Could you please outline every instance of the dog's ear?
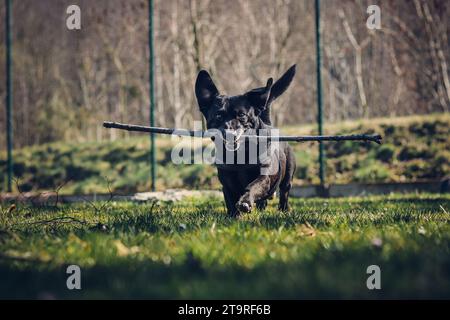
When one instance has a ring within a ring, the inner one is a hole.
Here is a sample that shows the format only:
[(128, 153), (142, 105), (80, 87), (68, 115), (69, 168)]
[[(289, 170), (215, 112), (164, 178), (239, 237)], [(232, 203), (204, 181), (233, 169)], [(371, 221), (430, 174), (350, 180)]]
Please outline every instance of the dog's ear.
[(208, 72), (204, 70), (201, 70), (198, 75), (196, 80), (195, 87), (195, 92), (196, 96), (199, 106), (201, 113), (205, 114), (213, 101), (215, 97), (219, 95), (219, 93), (217, 89)]
[(273, 86), (273, 79), (269, 78), (267, 82), (265, 87), (257, 88), (250, 91), (245, 94), (245, 95), (248, 99), (250, 101), (251, 105), (258, 109), (260, 112), (264, 110), (267, 106), (268, 101), (271, 94), (271, 90)]
[(268, 105), (269, 104), (276, 99), (287, 90), (287, 89), (291, 83), (296, 72), (296, 66), (295, 64), (289, 68), (282, 76), (282, 77), (273, 84), (270, 96), (268, 101)]
[[(268, 84), (264, 87), (253, 89), (245, 95), (257, 97), (259, 93), (260, 100), (259, 105), (260, 114), (259, 115), (263, 122), (271, 126), (270, 107), (271, 103), (283, 93), (286, 91), (295, 75), (296, 69), (296, 65), (292, 65), (283, 75), (283, 76), (272, 85), (272, 78), (269, 79)], [(252, 103), (256, 103), (257, 99), (253, 98), (254, 100), (250, 99)], [(269, 82), (270, 80), (270, 87), (268, 91), (268, 88)], [(270, 94), (266, 97), (267, 93)]]

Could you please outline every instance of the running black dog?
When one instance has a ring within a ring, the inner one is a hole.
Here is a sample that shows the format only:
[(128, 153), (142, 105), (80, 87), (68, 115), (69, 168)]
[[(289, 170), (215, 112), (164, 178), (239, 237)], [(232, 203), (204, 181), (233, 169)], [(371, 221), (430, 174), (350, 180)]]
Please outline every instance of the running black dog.
[[(241, 213), (250, 212), (255, 204), (258, 209), (265, 209), (268, 199), (272, 198), (279, 187), (279, 209), (284, 211), (288, 210), (288, 198), (292, 180), (296, 166), (293, 151), (286, 142), (278, 142), (275, 149), (270, 143), (266, 143), (268, 152), (264, 161), (252, 159), (255, 155), (250, 153), (250, 142), (245, 142), (245, 162), (217, 163), (219, 180), (223, 186), (223, 191), (229, 216), (235, 216)], [(256, 134), (264, 130), (269, 131), (273, 129), (270, 116), (270, 106), (273, 101), (287, 90), (295, 74), (295, 66), (294, 64), (279, 80), (274, 83), (272, 77), (268, 80), (266, 86), (254, 89), (242, 95), (232, 96), (220, 95), (208, 72), (203, 70), (199, 72), (195, 86), (195, 91), (200, 110), (206, 119), (207, 129), (216, 129), (223, 133), (223, 136), (231, 134), (234, 138), (233, 149), (227, 139), (223, 145), (228, 151), (234, 153), (233, 159), (237, 159), (237, 155), (240, 144), (239, 140), (241, 135)], [(257, 140), (258, 148), (260, 148), (261, 140)]]

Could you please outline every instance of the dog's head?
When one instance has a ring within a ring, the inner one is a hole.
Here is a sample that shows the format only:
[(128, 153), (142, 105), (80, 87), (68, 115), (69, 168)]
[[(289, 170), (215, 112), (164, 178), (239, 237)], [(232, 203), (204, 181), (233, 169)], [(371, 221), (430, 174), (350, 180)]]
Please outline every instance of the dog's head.
[(236, 134), (239, 132), (244, 132), (250, 129), (260, 129), (262, 124), (271, 125), (270, 116), (270, 104), (284, 92), (289, 86), (295, 74), (295, 64), (278, 80), (274, 84), (272, 78), (268, 79), (265, 86), (251, 90), (241, 95), (233, 96), (221, 95), (207, 71), (203, 70), (198, 74), (195, 86), (195, 91), (200, 110), (205, 118), (208, 129), (217, 129), (223, 132), (227, 131)]

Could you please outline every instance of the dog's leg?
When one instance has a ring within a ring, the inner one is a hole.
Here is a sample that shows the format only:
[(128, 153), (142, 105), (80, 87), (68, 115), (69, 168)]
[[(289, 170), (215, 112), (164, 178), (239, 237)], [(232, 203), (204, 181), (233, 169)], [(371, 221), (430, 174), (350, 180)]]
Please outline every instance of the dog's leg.
[(228, 215), (232, 217), (237, 216), (239, 213), (236, 207), (236, 204), (240, 197), (243, 193), (243, 189), (240, 185), (239, 182), (234, 175), (230, 175), (229, 173), (222, 170), (218, 170), (218, 174), (219, 180), (223, 187), (223, 193)]
[(266, 175), (261, 175), (248, 185), (244, 194), (240, 198), (235, 207), (241, 212), (247, 213), (251, 211), (253, 206), (254, 202), (262, 198), (270, 189), (270, 177)]
[(282, 186), (280, 184), (280, 199), (278, 208), (280, 211), (284, 211), (284, 212), (289, 210), (289, 204), (288, 202), (289, 192), (291, 188), (291, 184), (289, 183), (288, 185)]
[(282, 180), (279, 187), (280, 191), (280, 196), (279, 207), (278, 207), (280, 211), (289, 211), (289, 205), (288, 200), (291, 187), (291, 182), (293, 178), (296, 166), (295, 163), (295, 157), (290, 146), (286, 150), (286, 159), (287, 157), (286, 166), (286, 170), (285, 175)]
[(266, 209), (267, 205), (267, 200), (257, 200), (256, 203), (256, 208), (261, 211)]
[(234, 217), (239, 215), (239, 212), (236, 207), (236, 202), (238, 201), (239, 197), (231, 190), (225, 186), (223, 188), (223, 192), (226, 205), (227, 209), (227, 213), (230, 217)]

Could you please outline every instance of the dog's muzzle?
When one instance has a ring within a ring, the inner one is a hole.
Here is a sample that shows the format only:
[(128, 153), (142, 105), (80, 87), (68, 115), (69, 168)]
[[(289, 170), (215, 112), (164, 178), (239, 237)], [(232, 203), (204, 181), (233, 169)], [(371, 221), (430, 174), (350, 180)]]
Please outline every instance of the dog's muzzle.
[(243, 129), (239, 129), (237, 130), (223, 130), (221, 135), (218, 135), (219, 137), (223, 142), (224, 146), (227, 151), (232, 151), (230, 152), (236, 151), (240, 148), (241, 142), (241, 136), (243, 135), (244, 131)]

